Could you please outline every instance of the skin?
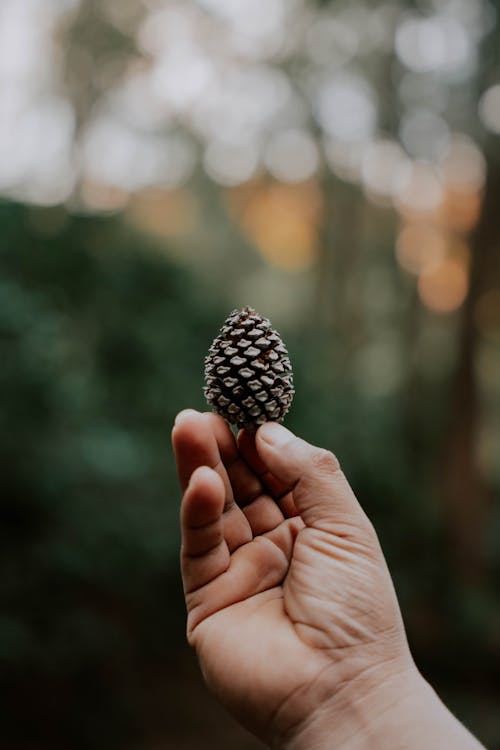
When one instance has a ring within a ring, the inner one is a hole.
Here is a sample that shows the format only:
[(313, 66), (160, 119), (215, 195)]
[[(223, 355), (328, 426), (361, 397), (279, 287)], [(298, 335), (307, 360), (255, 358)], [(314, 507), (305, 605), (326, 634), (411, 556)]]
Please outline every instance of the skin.
[(270, 747), (292, 750), (330, 748), (355, 749), (445, 747), (467, 750), (481, 747), (447, 710), (416, 670), (409, 650), (393, 585), (374, 529), (356, 499), (334, 455), (300, 439), (278, 424), (266, 423), (255, 435), (241, 430), (236, 440), (226, 422), (217, 415), (186, 410), (177, 417), (172, 437), (183, 501), (181, 508), (182, 543), (181, 564), (187, 611), (187, 638), (196, 651), (205, 680), (227, 709)]

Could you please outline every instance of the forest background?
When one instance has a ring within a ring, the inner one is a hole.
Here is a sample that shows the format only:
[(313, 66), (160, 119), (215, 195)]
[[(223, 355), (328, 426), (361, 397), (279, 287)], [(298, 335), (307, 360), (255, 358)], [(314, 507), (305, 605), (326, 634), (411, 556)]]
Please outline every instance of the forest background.
[(454, 711), (492, 750), (500, 750), (500, 27), (498, 0), (347, 1), (263, 0), (5, 0), (0, 5), (0, 456), (2, 471), (0, 514), (0, 744), (10, 750), (139, 750), (261, 747), (221, 710), (207, 692), (184, 640), (184, 613), (178, 569), (178, 492), (168, 435), (176, 412), (187, 406), (203, 409), (203, 357), (229, 310), (249, 303), (271, 319), (286, 341), (295, 368), (296, 396), (287, 424), (307, 439), (335, 451), (377, 530), (396, 584), (412, 649), (419, 667)]

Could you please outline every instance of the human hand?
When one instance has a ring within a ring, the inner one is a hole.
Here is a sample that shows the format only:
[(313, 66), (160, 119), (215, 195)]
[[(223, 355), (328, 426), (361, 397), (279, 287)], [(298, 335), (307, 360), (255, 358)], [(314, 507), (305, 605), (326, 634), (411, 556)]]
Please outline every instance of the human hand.
[[(355, 497), (334, 455), (312, 446), (275, 423), (266, 423), (253, 435), (242, 430), (236, 440), (222, 417), (188, 410), (179, 414), (172, 434), (182, 492), (182, 573), (188, 614), (187, 639), (196, 650), (205, 680), (222, 702), (245, 726), (274, 748), (376, 747), (376, 743), (364, 745), (362, 735), (375, 738), (380, 718), (390, 710), (416, 704), (425, 691), (410, 654), (394, 589), (374, 530)], [(387, 742), (387, 725), (379, 729)], [(379, 747), (411, 747), (393, 743)]]

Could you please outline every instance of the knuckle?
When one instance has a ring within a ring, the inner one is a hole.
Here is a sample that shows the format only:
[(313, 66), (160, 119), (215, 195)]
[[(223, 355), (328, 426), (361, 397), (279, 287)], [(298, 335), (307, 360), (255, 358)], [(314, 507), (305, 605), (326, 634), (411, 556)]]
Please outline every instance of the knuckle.
[(314, 452), (312, 458), (312, 464), (315, 469), (326, 474), (334, 474), (340, 470), (340, 465), (338, 459), (331, 451), (317, 447)]

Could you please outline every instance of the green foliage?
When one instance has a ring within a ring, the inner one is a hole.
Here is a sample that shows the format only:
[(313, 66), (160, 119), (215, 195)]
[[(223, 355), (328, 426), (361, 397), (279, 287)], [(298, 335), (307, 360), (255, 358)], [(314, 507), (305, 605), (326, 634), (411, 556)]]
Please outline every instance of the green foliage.
[[(132, 598), (154, 576), (164, 577), (176, 560), (178, 544), (178, 493), (169, 445), (169, 430), (175, 413), (186, 404), (201, 406), (202, 355), (222, 313), (208, 308), (202, 294), (184, 274), (155, 253), (145, 251), (144, 241), (114, 219), (70, 218), (60, 234), (46, 239), (30, 229), (28, 209), (4, 204), (2, 211), (0, 313), (2, 426), (0, 448), (3, 469), (2, 532), (2, 594), (14, 618), (18, 616), (22, 626), (15, 638), (12, 618), (4, 622), (8, 647), (3, 658), (15, 660), (30, 646), (30, 629), (40, 617), (54, 621), (74, 606), (75, 590), (83, 586)], [(51, 601), (50, 606), (33, 607), (34, 595), (39, 603)]]
[[(52, 748), (121, 748), (137, 729), (153, 670), (166, 670), (183, 642), (184, 616), (178, 574), (178, 492), (168, 433), (175, 414), (186, 405), (202, 409), (202, 364), (205, 351), (229, 310), (223, 294), (217, 302), (200, 280), (167, 261), (162, 248), (133, 232), (121, 219), (66, 216), (60, 227), (47, 232), (26, 206), (0, 205), (0, 349), (0, 452), (2, 467), (0, 570), (0, 665), (9, 685), (3, 743), (14, 748), (13, 738), (42, 738)], [(489, 673), (494, 662), (494, 624), (498, 615), (490, 589), (465, 591), (448, 563), (435, 491), (434, 464), (446, 402), (447, 382), (412, 393), (404, 383), (381, 398), (364, 398), (357, 391), (340, 337), (324, 338), (324, 331), (304, 325), (302, 331), (282, 330), (293, 359), (297, 393), (288, 424), (311, 441), (335, 449), (380, 535), (400, 597), (420, 664), (437, 674), (441, 671), (460, 683), (472, 665)], [(81, 711), (89, 717), (78, 732)]]

